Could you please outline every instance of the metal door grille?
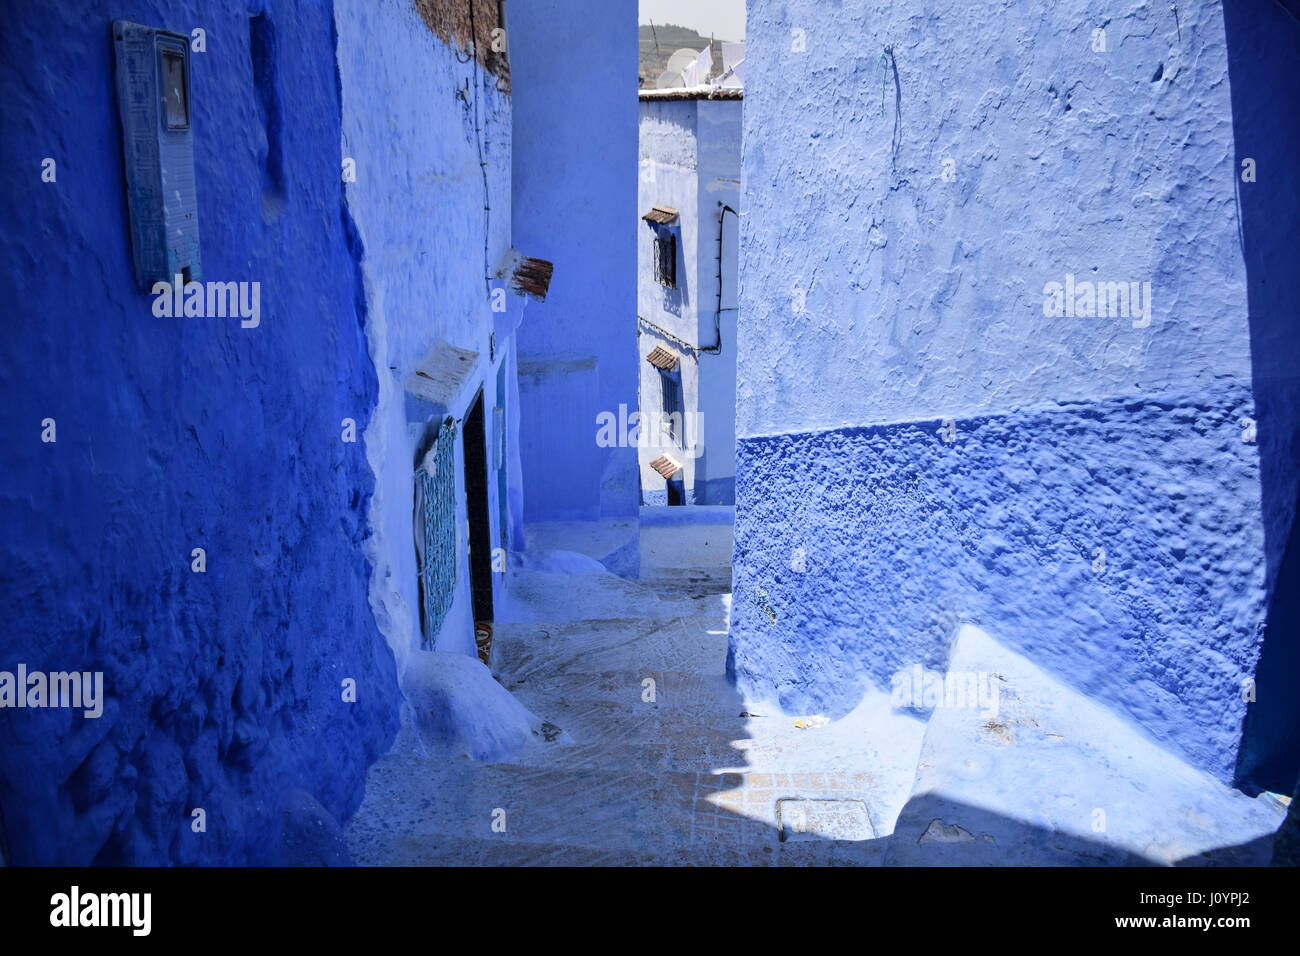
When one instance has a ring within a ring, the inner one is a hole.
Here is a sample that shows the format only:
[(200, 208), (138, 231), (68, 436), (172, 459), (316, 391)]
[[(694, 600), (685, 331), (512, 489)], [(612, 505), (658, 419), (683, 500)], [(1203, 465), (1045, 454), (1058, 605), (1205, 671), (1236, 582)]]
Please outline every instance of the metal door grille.
[(421, 467), (416, 473), (416, 490), (417, 540), (422, 608), (423, 648), (430, 649), (444, 622), (453, 600), (456, 577), (456, 487), (454, 467), (454, 420), (448, 419), (436, 439), (436, 444), (424, 461), (432, 467)]

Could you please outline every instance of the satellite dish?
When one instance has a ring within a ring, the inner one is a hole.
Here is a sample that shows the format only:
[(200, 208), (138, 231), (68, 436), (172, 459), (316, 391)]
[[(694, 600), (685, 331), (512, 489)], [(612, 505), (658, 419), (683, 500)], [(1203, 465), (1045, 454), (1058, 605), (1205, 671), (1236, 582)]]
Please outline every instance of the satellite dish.
[(656, 81), (656, 89), (663, 89), (682, 88), (686, 85), (684, 79), (681, 73), (667, 71), (660, 74)]
[(691, 65), (695, 63), (699, 55), (699, 51), (683, 48), (673, 53), (669, 59), (665, 68), (665, 72), (675, 72), (682, 75)]

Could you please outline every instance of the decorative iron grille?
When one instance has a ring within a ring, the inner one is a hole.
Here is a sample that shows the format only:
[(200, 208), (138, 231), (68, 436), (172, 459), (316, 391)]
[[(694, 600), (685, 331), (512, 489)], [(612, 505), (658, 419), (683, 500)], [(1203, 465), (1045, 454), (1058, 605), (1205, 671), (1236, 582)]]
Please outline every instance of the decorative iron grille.
[(422, 623), (422, 647), (431, 649), (452, 604), (456, 579), (456, 508), (454, 462), (455, 422), (449, 417), (440, 431), (430, 452), (416, 475), (417, 554), (421, 587)]

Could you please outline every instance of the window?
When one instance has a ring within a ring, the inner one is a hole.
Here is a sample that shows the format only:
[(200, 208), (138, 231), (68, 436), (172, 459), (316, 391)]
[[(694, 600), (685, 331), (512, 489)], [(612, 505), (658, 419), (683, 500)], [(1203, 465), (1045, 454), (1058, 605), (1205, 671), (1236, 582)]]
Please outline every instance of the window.
[(657, 233), (654, 241), (655, 261), (655, 280), (669, 288), (676, 288), (676, 236), (665, 230)]
[(683, 428), (683, 394), (680, 373), (660, 370), (661, 392), (662, 428), (675, 444), (681, 447)]
[(183, 52), (163, 49), (161, 53), (164, 90), (165, 123), (166, 129), (184, 129), (189, 127), (189, 109), (184, 57)]

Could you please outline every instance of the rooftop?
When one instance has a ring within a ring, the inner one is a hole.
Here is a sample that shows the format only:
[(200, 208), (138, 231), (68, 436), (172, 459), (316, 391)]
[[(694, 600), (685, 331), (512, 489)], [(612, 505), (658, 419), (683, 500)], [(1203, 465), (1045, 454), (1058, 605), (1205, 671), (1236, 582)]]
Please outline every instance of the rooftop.
[(743, 100), (743, 88), (732, 88), (699, 86), (701, 87), (660, 89), (640, 89), (638, 93), (640, 101), (655, 100)]

